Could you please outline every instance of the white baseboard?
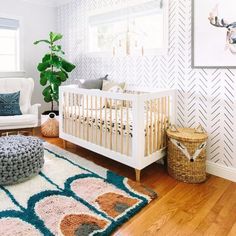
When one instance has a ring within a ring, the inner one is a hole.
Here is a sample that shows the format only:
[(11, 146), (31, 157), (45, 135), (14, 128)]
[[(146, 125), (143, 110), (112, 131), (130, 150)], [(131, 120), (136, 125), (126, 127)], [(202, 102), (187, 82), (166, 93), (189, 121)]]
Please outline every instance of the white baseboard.
[(207, 173), (220, 177), (227, 179), (231, 181), (236, 182), (236, 168), (223, 166), (219, 164), (208, 161), (207, 161), (206, 165)]

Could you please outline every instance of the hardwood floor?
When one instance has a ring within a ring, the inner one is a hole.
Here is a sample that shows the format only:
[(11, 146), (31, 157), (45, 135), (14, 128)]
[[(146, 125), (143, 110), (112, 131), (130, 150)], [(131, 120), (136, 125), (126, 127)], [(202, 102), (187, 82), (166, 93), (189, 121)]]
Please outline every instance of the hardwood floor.
[[(141, 182), (158, 192), (159, 198), (153, 202), (115, 232), (114, 236), (126, 236), (173, 235), (177, 236), (198, 235), (220, 235), (218, 236), (228, 235), (232, 236), (236, 235), (236, 183), (214, 176), (209, 176), (208, 180), (203, 184), (195, 185), (187, 184), (179, 182), (169, 176), (163, 166), (161, 166), (155, 163), (143, 170), (141, 177)], [(119, 174), (135, 180), (135, 173), (133, 169), (104, 157), (69, 143), (67, 150), (86, 158)], [(44, 140), (61, 147), (62, 147), (62, 140), (54, 138)]]

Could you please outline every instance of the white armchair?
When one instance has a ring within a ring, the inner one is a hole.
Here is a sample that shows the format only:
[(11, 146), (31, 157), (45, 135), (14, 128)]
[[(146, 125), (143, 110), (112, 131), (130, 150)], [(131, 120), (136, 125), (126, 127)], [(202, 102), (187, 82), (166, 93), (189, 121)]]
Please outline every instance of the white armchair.
[(0, 78), (0, 94), (3, 93), (11, 93), (20, 91), (20, 107), (22, 114), (23, 115), (11, 116), (1, 116), (0, 114), (0, 134), (1, 132), (2, 131), (8, 131), (26, 129), (32, 129), (38, 126), (38, 110), (41, 105), (39, 104), (31, 105), (31, 99), (34, 87), (34, 82), (32, 78)]

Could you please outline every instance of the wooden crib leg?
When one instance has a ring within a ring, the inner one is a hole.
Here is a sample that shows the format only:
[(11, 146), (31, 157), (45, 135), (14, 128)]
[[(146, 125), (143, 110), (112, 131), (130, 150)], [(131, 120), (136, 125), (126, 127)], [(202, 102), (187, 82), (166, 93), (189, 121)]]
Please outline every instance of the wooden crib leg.
[(67, 141), (63, 139), (63, 148), (66, 149), (67, 147)]
[(35, 137), (35, 128), (32, 128), (31, 132), (33, 137), (34, 135)]
[(136, 182), (140, 182), (141, 170), (135, 169), (136, 178)]

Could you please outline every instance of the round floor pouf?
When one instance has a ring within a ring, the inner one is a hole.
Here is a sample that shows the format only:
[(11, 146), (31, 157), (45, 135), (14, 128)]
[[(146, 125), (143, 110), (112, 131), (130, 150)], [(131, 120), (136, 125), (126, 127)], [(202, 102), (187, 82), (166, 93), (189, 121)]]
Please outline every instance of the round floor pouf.
[(44, 149), (43, 142), (39, 139), (35, 137), (25, 136), (21, 136), (17, 135), (17, 136), (0, 137), (0, 185), (10, 185), (22, 182), (38, 174), (42, 168), (44, 163)]

